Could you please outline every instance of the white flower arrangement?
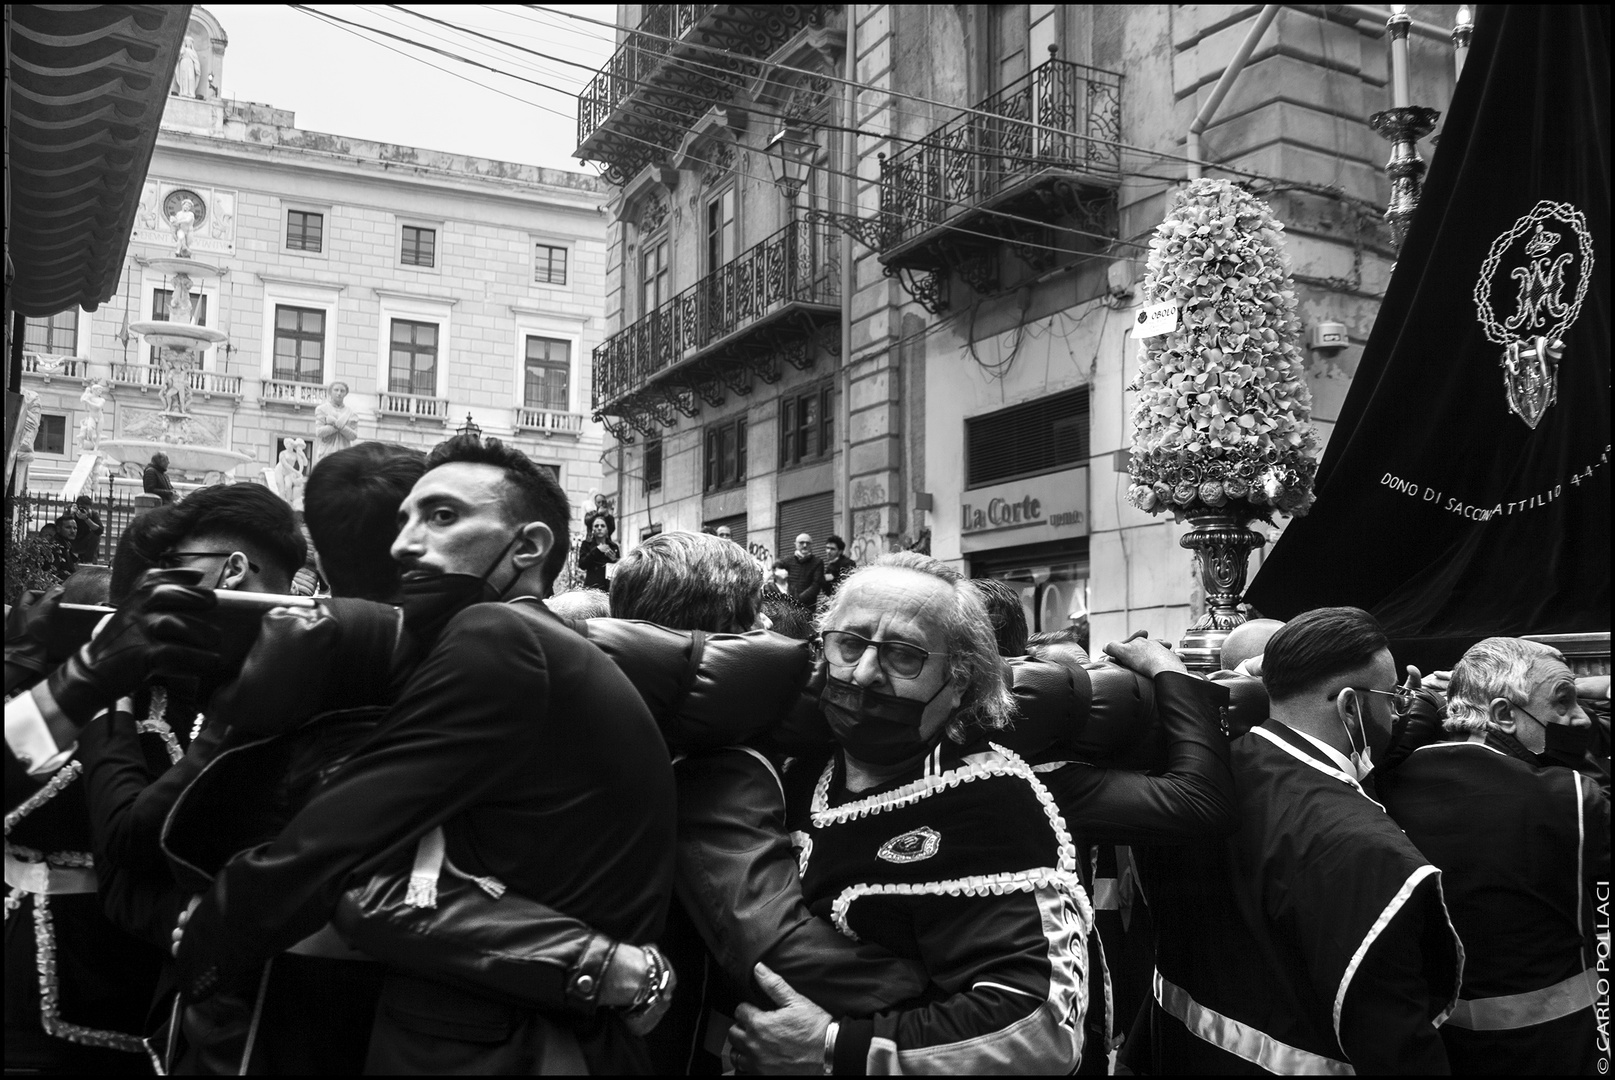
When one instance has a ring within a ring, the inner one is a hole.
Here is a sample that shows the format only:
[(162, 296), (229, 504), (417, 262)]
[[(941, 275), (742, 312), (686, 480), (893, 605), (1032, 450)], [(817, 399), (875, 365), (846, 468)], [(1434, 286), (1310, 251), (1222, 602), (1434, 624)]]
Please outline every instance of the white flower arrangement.
[(1296, 297), (1282, 245), (1282, 227), (1265, 203), (1226, 180), (1201, 178), (1184, 189), (1151, 241), (1144, 295), (1145, 303), (1177, 302), (1182, 307), (1178, 330), (1145, 340), (1138, 378), (1131, 465), (1130, 502), (1149, 513), (1173, 512), (1178, 517), (1205, 510), (1232, 510), (1244, 522), (1259, 518), (1271, 521), (1274, 513), (1304, 515), (1312, 504), (1318, 441), (1310, 421), (1311, 399), (1297, 338)]

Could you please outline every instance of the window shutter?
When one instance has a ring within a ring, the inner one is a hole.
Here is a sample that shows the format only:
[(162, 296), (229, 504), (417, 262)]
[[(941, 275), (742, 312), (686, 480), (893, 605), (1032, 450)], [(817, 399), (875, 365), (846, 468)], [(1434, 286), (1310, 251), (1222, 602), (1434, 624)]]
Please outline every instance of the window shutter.
[(778, 526), (776, 532), (776, 559), (794, 553), (795, 536), (806, 531), (813, 537), (814, 554), (819, 554), (826, 538), (834, 531), (833, 514), (833, 493), (825, 492), (778, 504)]
[(966, 420), (967, 488), (1084, 465), (1089, 455), (1089, 389), (1084, 387)]

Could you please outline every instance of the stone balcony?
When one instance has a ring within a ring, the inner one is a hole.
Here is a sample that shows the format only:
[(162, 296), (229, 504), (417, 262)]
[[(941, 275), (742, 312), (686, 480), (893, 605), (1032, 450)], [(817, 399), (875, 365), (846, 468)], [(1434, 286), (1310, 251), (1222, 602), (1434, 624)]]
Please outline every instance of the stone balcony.
[(323, 384), (281, 379), (261, 379), (260, 385), (259, 407), (276, 407), (287, 408), (297, 411), (314, 408), (326, 400), (326, 391)]
[(22, 359), (22, 371), (25, 376), (37, 379), (48, 385), (54, 380), (69, 380), (82, 383), (88, 378), (90, 363), (88, 358), (76, 356), (50, 355), (24, 351)]
[(582, 436), (585, 414), (539, 408), (519, 407), (515, 411), (514, 429), (518, 432), (535, 432), (545, 436), (564, 435), (575, 437)]
[(449, 400), (445, 397), (440, 397), (392, 392), (383, 392), (379, 395), (378, 416), (387, 419), (403, 419), (411, 423), (424, 422), (446, 425), (449, 417)]
[[(238, 402), (242, 399), (243, 377), (199, 369), (191, 369), (185, 373), (191, 393), (209, 401), (216, 398)], [(163, 368), (149, 364), (114, 362), (109, 364), (111, 381), (115, 386), (136, 388), (143, 393), (161, 391), (168, 374)]]

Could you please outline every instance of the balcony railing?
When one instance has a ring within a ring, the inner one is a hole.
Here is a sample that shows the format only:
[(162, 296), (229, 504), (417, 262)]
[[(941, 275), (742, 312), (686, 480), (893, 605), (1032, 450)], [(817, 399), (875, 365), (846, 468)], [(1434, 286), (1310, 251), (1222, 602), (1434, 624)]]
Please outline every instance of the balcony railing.
[(515, 427), (517, 431), (534, 431), (549, 435), (582, 435), (585, 414), (539, 408), (517, 407)]
[(726, 345), (744, 346), (747, 335), (792, 308), (829, 314), (839, 312), (839, 248), (826, 225), (796, 221), (779, 230), (594, 349), (594, 408), (609, 412), (613, 404), (683, 362), (720, 353)]
[(760, 71), (760, 63), (805, 26), (822, 27), (835, 5), (665, 5), (646, 5), (640, 25), (581, 92), (578, 99), (578, 158), (602, 164), (608, 181), (623, 185), (648, 164), (669, 158), (690, 126), (711, 108), (726, 103)]
[[(116, 385), (134, 387), (144, 392), (163, 389), (168, 375), (167, 370), (155, 365), (136, 363), (113, 362), (110, 366), (112, 382)], [(184, 372), (190, 391), (208, 397), (220, 396), (239, 399), (242, 395), (243, 377), (194, 368)]]
[(391, 392), (382, 392), (378, 410), (381, 416), (406, 418), (411, 421), (424, 420), (440, 423), (447, 423), (449, 404), (448, 398)]
[(579, 96), (578, 127), (578, 142), (581, 146), (640, 86), (647, 84), (674, 45), (673, 39), (680, 39), (711, 12), (716, 5), (667, 4), (663, 5), (647, 5), (638, 29), (648, 35), (631, 34)]
[(83, 379), (87, 377), (90, 363), (87, 358), (74, 356), (51, 355), (32, 352), (24, 352), (22, 370), (24, 374), (35, 376), (48, 383), (54, 378), (75, 379)]
[(1100, 185), (1114, 187), (1120, 180), (1120, 74), (1058, 59), (1050, 59), (992, 96), (883, 162), (880, 199), (888, 224), (884, 251), (892, 251), (1046, 173), (1085, 175)]
[(317, 406), (326, 400), (326, 393), (324, 384), (282, 379), (261, 379), (259, 405), (279, 405), (299, 409)]

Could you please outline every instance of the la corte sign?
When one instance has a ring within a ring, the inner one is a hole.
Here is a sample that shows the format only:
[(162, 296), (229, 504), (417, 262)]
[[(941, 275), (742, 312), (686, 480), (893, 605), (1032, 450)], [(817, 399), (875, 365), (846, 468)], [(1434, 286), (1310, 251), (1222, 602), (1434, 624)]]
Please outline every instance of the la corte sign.
[(1086, 536), (1089, 531), (1088, 504), (1088, 467), (1077, 468), (968, 490), (961, 495), (961, 547), (968, 551)]

